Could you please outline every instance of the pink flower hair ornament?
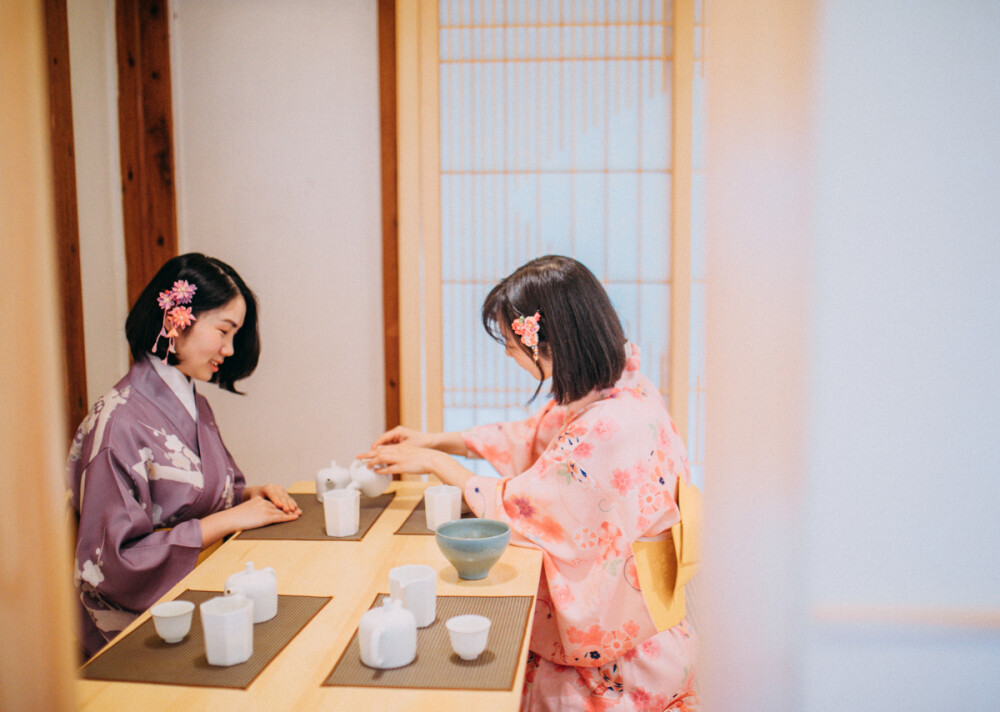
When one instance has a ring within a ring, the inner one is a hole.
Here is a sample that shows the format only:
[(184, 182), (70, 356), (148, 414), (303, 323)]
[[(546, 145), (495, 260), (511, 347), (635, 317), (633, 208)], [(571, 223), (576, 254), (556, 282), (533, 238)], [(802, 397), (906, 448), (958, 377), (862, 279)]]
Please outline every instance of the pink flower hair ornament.
[(163, 363), (166, 364), (170, 353), (176, 353), (175, 346), (175, 339), (181, 331), (191, 325), (196, 319), (192, 312), (192, 307), (180, 305), (190, 304), (196, 291), (197, 286), (184, 280), (176, 280), (171, 289), (160, 293), (157, 299), (159, 307), (164, 311), (163, 324), (152, 349), (155, 355), (160, 338), (166, 338), (168, 342), (167, 354), (163, 357)]
[(528, 317), (520, 316), (511, 323), (511, 327), (515, 334), (519, 336), (522, 343), (531, 348), (534, 360), (537, 364), (538, 358), (538, 337), (540, 313), (536, 312), (533, 316)]

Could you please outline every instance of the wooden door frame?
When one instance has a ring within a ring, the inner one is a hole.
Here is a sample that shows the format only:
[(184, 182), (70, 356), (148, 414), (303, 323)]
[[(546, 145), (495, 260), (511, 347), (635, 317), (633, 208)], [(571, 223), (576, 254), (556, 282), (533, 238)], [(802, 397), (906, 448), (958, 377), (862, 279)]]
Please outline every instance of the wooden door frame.
[(55, 213), (56, 261), (58, 268), (60, 315), (64, 340), (62, 358), (65, 376), (64, 401), (67, 438), (71, 439), (78, 425), (84, 418), (89, 407), (86, 374), (85, 340), (83, 316), (78, 214), (70, 70), (67, 0), (45, 0), (44, 4), (48, 81), (51, 150), (53, 173)]

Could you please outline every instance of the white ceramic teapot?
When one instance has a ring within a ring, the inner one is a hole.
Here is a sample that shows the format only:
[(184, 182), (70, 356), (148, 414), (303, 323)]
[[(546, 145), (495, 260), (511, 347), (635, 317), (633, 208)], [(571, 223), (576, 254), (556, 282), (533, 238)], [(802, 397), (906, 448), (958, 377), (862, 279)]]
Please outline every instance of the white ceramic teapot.
[(322, 496), (327, 491), (335, 489), (344, 489), (350, 484), (351, 480), (350, 472), (345, 468), (338, 466), (336, 462), (332, 460), (330, 468), (324, 468), (318, 471), (316, 477), (316, 495), (317, 501), (322, 502)]
[(402, 601), (386, 596), (382, 606), (370, 609), (362, 616), (359, 626), (360, 655), (362, 663), (373, 668), (386, 669), (402, 667), (412, 662), (416, 656), (417, 630), (415, 617), (411, 612), (403, 607)]
[(355, 460), (350, 466), (349, 471), (351, 482), (348, 486), (355, 489), (359, 489), (365, 497), (374, 497), (382, 495), (392, 482), (392, 475), (377, 473), (365, 466), (361, 461)]
[(258, 623), (269, 620), (276, 615), (278, 599), (276, 577), (275, 570), (271, 567), (255, 570), (252, 562), (248, 562), (245, 570), (231, 575), (226, 580), (224, 594), (229, 595), (240, 594), (253, 601), (253, 623)]

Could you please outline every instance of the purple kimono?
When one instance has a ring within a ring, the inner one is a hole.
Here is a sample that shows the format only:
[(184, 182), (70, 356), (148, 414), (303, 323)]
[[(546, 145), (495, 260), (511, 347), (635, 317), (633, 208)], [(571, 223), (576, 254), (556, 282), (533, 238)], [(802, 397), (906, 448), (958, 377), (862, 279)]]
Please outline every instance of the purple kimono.
[(197, 423), (147, 360), (135, 363), (126, 376), (98, 401), (78, 429), (69, 453), (67, 473), (71, 502), (78, 516), (74, 577), (82, 607), (83, 645), (89, 657), (195, 568), (202, 538), (199, 518), (231, 506), (241, 500), (245, 480), (222, 441), (209, 405), (204, 396), (196, 395)]

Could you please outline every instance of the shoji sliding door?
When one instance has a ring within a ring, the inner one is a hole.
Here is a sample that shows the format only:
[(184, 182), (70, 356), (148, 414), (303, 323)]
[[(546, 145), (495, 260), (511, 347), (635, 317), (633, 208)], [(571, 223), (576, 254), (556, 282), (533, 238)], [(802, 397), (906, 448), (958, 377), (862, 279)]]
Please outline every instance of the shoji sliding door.
[(642, 347), (644, 371), (661, 387), (679, 429), (685, 434), (698, 481), (703, 448), (703, 276), (700, 172), (702, 8), (692, 0), (571, 0), (503, 2), (499, 0), (425, 0), (397, 3), (399, 109), (400, 271), (403, 423), (420, 428), (458, 430), (476, 424), (524, 417), (543, 402), (526, 405), (537, 384), (485, 335), (478, 309), (493, 284), (524, 262), (549, 252), (570, 255), (582, 261), (602, 280), (622, 318), (627, 335)]

